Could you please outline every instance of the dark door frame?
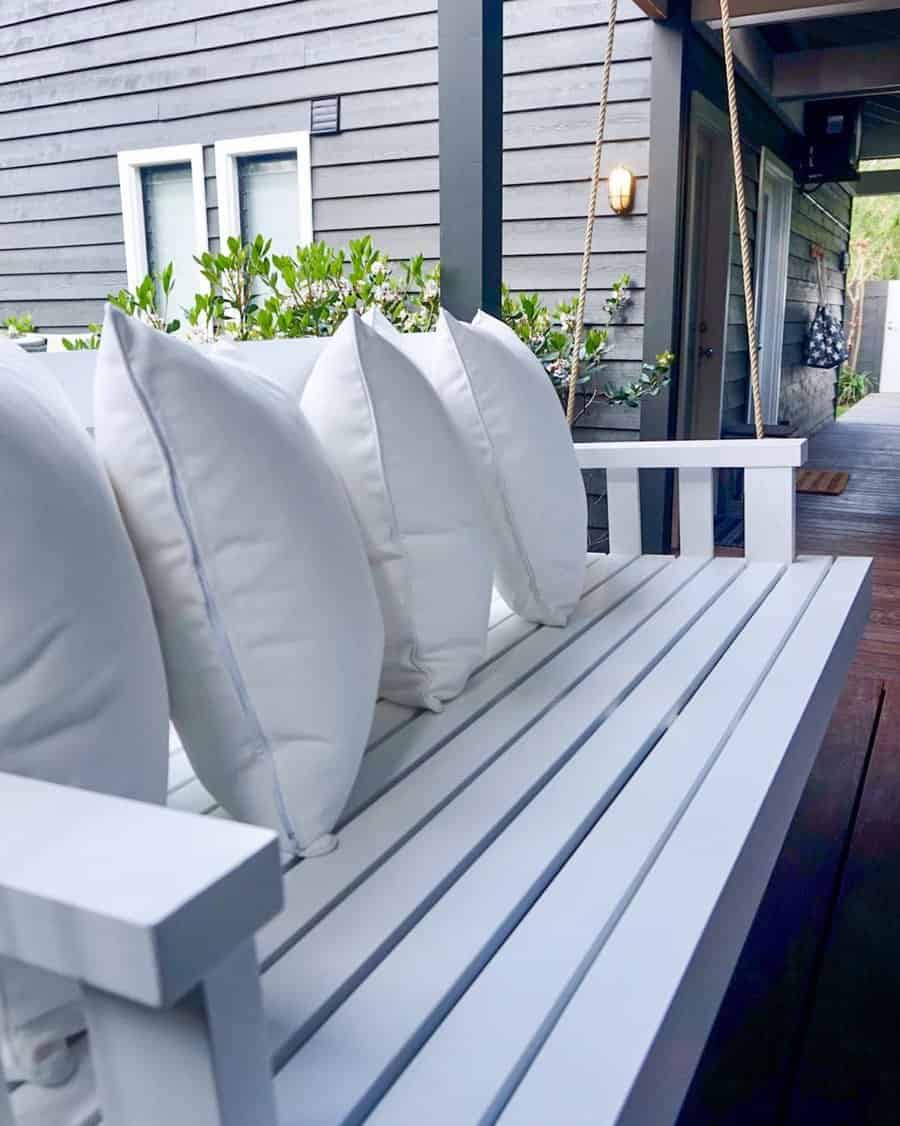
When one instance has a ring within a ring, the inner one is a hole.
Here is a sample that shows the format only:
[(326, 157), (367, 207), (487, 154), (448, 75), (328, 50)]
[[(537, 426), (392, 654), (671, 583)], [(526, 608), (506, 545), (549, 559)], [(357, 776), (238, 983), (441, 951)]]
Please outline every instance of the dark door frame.
[[(643, 359), (651, 364), (659, 353), (670, 350), (678, 354), (680, 347), (682, 288), (682, 235), (689, 110), (686, 74), (686, 34), (690, 26), (686, 3), (670, 5), (670, 19), (665, 23), (653, 22), (652, 46), (649, 183)], [(641, 471), (642, 529), (643, 551), (664, 553), (671, 550), (674, 485), (674, 474), (668, 470)], [(658, 396), (645, 399), (641, 406), (640, 440), (674, 440), (678, 399), (678, 368), (676, 363), (669, 385)]]

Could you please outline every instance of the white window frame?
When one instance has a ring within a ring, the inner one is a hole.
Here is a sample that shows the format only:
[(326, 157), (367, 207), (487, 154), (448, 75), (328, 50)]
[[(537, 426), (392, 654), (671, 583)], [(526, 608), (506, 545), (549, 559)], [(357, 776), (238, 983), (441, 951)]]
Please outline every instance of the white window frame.
[(118, 156), (118, 167), (123, 216), (127, 276), (129, 288), (134, 290), (149, 272), (146, 230), (141, 172), (143, 168), (188, 163), (192, 166), (194, 255), (198, 257), (209, 250), (205, 175), (202, 145), (181, 145), (120, 152)]
[[(783, 351), (794, 178), (792, 170), (769, 150), (762, 148), (759, 167), (757, 224), (754, 269), (754, 300), (759, 352), (763, 418), (766, 425), (778, 424)], [(768, 178), (782, 195), (780, 213), (774, 216), (769, 209), (763, 217), (762, 206)], [(752, 421), (752, 395), (748, 404), (748, 421)]]
[(242, 238), (238, 173), (238, 157), (295, 151), (297, 162), (299, 211), (298, 218), (298, 245), (307, 245), (313, 241), (313, 229), (310, 134), (307, 130), (223, 140), (215, 142), (215, 163), (217, 186), (220, 235), (223, 243), (230, 237)]

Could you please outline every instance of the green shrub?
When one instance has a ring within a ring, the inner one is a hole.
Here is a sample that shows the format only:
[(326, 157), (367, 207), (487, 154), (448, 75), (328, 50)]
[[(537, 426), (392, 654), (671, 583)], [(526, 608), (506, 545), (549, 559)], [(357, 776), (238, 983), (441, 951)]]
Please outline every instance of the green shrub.
[[(229, 237), (224, 248), (196, 258), (207, 287), (184, 312), (191, 337), (212, 341), (226, 334), (238, 340), (332, 335), (351, 310), (361, 313), (374, 306), (401, 332), (426, 332), (434, 328), (440, 310), (440, 265), (426, 271), (423, 254), (398, 264), (374, 246), (370, 235), (350, 242), (345, 251), (316, 241), (290, 255), (271, 254), (271, 241), (259, 236), (250, 244)], [(631, 301), (627, 274), (615, 281), (603, 307), (603, 324), (587, 329), (582, 343), (581, 398), (579, 417), (597, 400), (635, 407), (645, 395), (655, 395), (667, 383), (674, 356), (669, 352), (659, 355), (654, 364), (643, 364), (639, 379), (624, 386), (597, 383), (605, 357), (611, 346), (614, 327)], [(504, 285), (501, 316), (541, 360), (563, 403), (566, 399), (573, 355), (577, 300), (562, 302), (551, 310), (536, 293), (513, 296)], [(175, 332), (182, 327), (179, 319), (169, 319), (168, 304), (175, 285), (171, 262), (159, 275), (146, 276), (134, 292), (123, 289), (109, 301), (163, 332)], [(62, 341), (66, 349), (77, 350), (99, 347), (99, 328), (92, 324), (90, 337)]]
[(62, 341), (63, 348), (68, 351), (74, 351), (95, 350), (99, 349), (100, 343), (101, 325), (92, 323), (88, 325), (88, 336), (79, 336), (72, 339), (64, 337)]
[(35, 327), (32, 315), (28, 313), (21, 313), (7, 316), (3, 323), (7, 332), (10, 337), (15, 337), (32, 333), (35, 331)]
[(851, 406), (858, 402), (870, 392), (870, 382), (869, 373), (857, 371), (851, 367), (843, 366), (838, 379), (838, 405), (845, 407)]

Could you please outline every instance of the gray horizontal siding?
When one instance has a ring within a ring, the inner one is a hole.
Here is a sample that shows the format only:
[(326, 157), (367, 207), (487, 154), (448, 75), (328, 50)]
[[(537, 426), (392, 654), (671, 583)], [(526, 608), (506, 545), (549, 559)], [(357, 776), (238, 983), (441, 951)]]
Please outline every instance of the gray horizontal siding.
[[(317, 236), (338, 244), (368, 232), (395, 259), (422, 252), (432, 261), (439, 253), (436, 0), (240, 0), (106, 0), (6, 0), (0, 12), (0, 312), (30, 310), (43, 328), (76, 328), (100, 316), (103, 295), (124, 281), (124, 251), (115, 153), (127, 149), (186, 143), (204, 144), (210, 235), (217, 238), (218, 216), (212, 144), (217, 139), (306, 128), (312, 97), (342, 94), (342, 134), (312, 138), (314, 223)], [(504, 274), (514, 292), (543, 290), (551, 302), (571, 295), (577, 286), (607, 6), (595, 0), (505, 0)], [(598, 318), (612, 281), (628, 271), (635, 297), (618, 330), (607, 375), (620, 380), (635, 377), (641, 353), (649, 130), (650, 24), (629, 0), (622, 0), (602, 174), (621, 161), (639, 176), (635, 214), (625, 219), (612, 216), (601, 191), (588, 313)], [(616, 431), (622, 420), (617, 423), (594, 417), (592, 429)]]

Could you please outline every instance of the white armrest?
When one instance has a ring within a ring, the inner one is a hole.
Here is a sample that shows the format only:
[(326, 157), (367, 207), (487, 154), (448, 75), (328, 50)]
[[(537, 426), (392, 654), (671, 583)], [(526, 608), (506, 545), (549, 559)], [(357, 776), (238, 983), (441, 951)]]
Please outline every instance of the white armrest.
[(677, 469), (680, 553), (710, 558), (714, 550), (714, 469), (745, 468), (745, 555), (751, 560), (791, 562), (795, 555), (795, 493), (794, 468), (806, 463), (807, 445), (806, 439), (767, 439), (755, 440), (581, 443), (574, 445), (581, 469), (606, 469), (606, 481), (610, 552), (617, 554), (638, 554), (642, 549), (639, 469)]
[(764, 467), (781, 468), (798, 467), (805, 463), (807, 455), (807, 439), (765, 439), (757, 440), (664, 441), (642, 442), (579, 443), (574, 446), (581, 469), (692, 468), (755, 468)]
[(281, 909), (283, 895), (277, 837), (269, 831), (7, 774), (0, 775), (0, 953), (130, 1000), (158, 1008), (173, 1005)]

